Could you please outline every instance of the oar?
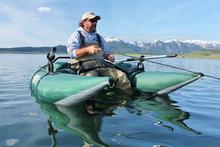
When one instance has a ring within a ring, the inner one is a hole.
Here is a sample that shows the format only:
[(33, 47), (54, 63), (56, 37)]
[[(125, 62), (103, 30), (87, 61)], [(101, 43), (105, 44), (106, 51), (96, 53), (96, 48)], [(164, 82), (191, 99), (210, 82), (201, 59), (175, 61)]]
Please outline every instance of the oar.
[(170, 58), (175, 57), (178, 55), (176, 54), (172, 55), (160, 55), (150, 56), (144, 57), (146, 56), (142, 55), (139, 57), (134, 57), (128, 56), (131, 57), (131, 58), (124, 59), (120, 60), (116, 60), (116, 62), (120, 62), (135, 61), (144, 61), (150, 59), (155, 59), (166, 58)]
[(181, 68), (174, 66), (162, 63), (154, 61), (148, 60), (145, 61), (153, 63), (168, 67), (181, 70), (184, 71), (190, 72), (196, 74), (201, 74), (199, 75), (204, 76), (218, 80), (220, 80), (220, 78), (218, 77), (213, 76), (201, 73), (202, 72), (197, 72), (186, 69)]
[[(175, 57), (178, 55), (176, 54), (172, 55), (159, 55), (146, 57), (144, 56), (136, 57), (128, 56), (132, 58), (130, 58), (122, 60), (118, 60), (115, 62), (119, 62), (134, 61), (146, 61), (157, 64), (165, 66), (172, 68), (177, 69), (184, 71), (190, 72), (196, 74), (200, 74), (198, 75), (204, 76), (218, 80), (220, 80), (220, 78), (218, 77), (213, 76), (206, 74), (200, 73), (202, 72), (197, 72), (186, 69), (181, 68), (174, 66), (158, 62), (149, 60), (152, 59), (166, 58)], [(123, 55), (126, 56), (128, 55)]]

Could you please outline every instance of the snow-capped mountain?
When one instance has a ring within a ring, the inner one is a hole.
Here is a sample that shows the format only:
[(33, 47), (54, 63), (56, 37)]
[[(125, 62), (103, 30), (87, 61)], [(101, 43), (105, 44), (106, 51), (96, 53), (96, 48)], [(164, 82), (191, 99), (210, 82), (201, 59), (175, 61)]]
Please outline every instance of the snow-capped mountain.
[(131, 44), (141, 47), (147, 46), (146, 45), (147, 43), (140, 41), (133, 41), (135, 42), (131, 42)]
[(123, 42), (121, 39), (111, 36), (104, 39), (108, 42)]
[(107, 41), (110, 48), (109, 48), (111, 52), (118, 53), (129, 53), (140, 52), (141, 48), (138, 45), (127, 42), (124, 41), (115, 37), (109, 37), (104, 39)]
[[(115, 53), (129, 53), (150, 54), (177, 54), (188, 53), (196, 51), (209, 50), (220, 50), (220, 42), (213, 41), (195, 40), (191, 40), (179, 41), (175, 39), (160, 41), (162, 40), (156, 40), (152, 42), (146, 42), (136, 41), (132, 42), (124, 41), (121, 39), (114, 37), (107, 37), (109, 38), (105, 38), (109, 46), (110, 52)], [(35, 52), (49, 52), (49, 51), (51, 47), (17, 47), (13, 48), (0, 48), (0, 53), (3, 52), (14, 52), (12, 53), (21, 52), (23, 53), (28, 52), (26, 53)], [(66, 46), (62, 45), (57, 46), (58, 50), (57, 51), (61, 53), (66, 53)]]
[(183, 53), (187, 53), (196, 51), (207, 50), (213, 50), (220, 49), (220, 43), (218, 42), (211, 41), (193, 40), (179, 41), (175, 39), (160, 41), (162, 40), (158, 40), (151, 42), (148, 43), (139, 41), (129, 42), (124, 41), (115, 37), (108, 37), (110, 38), (106, 38), (106, 40), (112, 50), (112, 52), (131, 53), (139, 53), (158, 54), (166, 54), (170, 53), (171, 54), (176, 53), (178, 54)]
[(220, 42), (215, 41), (211, 41), (199, 40), (186, 40), (182, 42), (196, 44), (206, 49), (214, 50), (218, 49), (216, 50), (220, 49)]

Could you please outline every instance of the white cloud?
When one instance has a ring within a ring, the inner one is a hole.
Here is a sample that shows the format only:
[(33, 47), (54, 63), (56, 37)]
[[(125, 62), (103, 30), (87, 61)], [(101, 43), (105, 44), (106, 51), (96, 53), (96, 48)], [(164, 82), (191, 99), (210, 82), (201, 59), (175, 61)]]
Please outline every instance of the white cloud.
[[(38, 11), (32, 11), (34, 10), (32, 9), (37, 7), (35, 5), (27, 9), (23, 9), (23, 8), (16, 5), (6, 3), (1, 7), (0, 12), (0, 29), (1, 27), (0, 36), (0, 48), (3, 47), (9, 47), (32, 46), (51, 46), (59, 44), (64, 44), (66, 41), (67, 35), (63, 32), (65, 31), (65, 27), (61, 27), (67, 24), (63, 24), (63, 21), (59, 21), (59, 24), (54, 17), (59, 17), (60, 19), (64, 17), (61, 17), (59, 11), (54, 12), (53, 14), (49, 15), (43, 18), (41, 14), (40, 16)], [(1, 4), (1, 0), (0, 1), (0, 6)], [(64, 31), (60, 30), (64, 29)]]
[(45, 7), (43, 6), (38, 8), (38, 12), (42, 13), (46, 12), (50, 12), (51, 8), (49, 7)]

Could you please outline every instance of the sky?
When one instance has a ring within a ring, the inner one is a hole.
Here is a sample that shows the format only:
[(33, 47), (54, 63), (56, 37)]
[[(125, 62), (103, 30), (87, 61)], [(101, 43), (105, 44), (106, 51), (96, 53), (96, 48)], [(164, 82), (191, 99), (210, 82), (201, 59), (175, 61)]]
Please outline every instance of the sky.
[(101, 16), (102, 18), (97, 25), (97, 32), (105, 38), (112, 36), (119, 38), (126, 41), (139, 41), (150, 42), (156, 40), (163, 40), (176, 39), (181, 41), (191, 39), (198, 40), (220, 41), (220, 0), (136, 0), (0, 0), (0, 47), (46, 46), (65, 45), (72, 32), (76, 30), (82, 15), (84, 12), (91, 11)]

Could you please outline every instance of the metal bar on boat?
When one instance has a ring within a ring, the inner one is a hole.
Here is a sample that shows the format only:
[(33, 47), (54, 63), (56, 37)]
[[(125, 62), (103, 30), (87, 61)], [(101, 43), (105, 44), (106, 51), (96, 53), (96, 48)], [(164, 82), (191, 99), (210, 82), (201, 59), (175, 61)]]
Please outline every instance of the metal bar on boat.
[(155, 59), (166, 58), (170, 58), (175, 57), (178, 55), (176, 54), (172, 55), (158, 55), (146, 57), (142, 55), (143, 56), (137, 57), (133, 57), (125, 59), (120, 60), (116, 60), (116, 62), (121, 62), (134, 61), (138, 61), (143, 60), (144, 61), (150, 59)]
[(70, 59), (70, 57), (68, 56), (60, 56), (56, 58), (53, 60), (53, 63), (59, 59)]
[(155, 93), (159, 94), (157, 95), (162, 95), (167, 94), (176, 90), (180, 88), (193, 82), (197, 80), (203, 76), (204, 75), (199, 75), (194, 78), (181, 83), (167, 88), (159, 91)]
[(84, 101), (90, 98), (91, 98), (92, 95), (94, 95), (100, 91), (106, 86), (109, 85), (109, 80), (105, 80), (107, 81), (103, 81), (102, 83), (98, 84), (97, 85), (90, 88), (84, 90), (73, 95), (67, 97), (59, 101), (55, 102), (55, 104), (59, 105), (70, 106), (77, 103)]

